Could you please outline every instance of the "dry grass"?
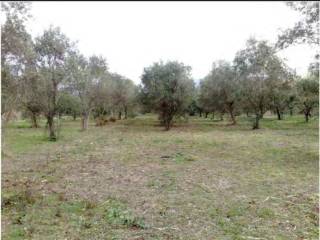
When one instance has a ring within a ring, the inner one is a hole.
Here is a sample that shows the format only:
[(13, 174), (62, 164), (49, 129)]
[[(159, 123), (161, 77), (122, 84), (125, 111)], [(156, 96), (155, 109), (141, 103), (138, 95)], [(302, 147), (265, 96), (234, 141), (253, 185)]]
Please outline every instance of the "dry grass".
[(318, 120), (314, 119), (309, 124), (303, 123), (303, 116), (287, 117), (283, 122), (268, 118), (262, 120), (262, 130), (252, 131), (246, 118), (241, 118), (238, 126), (227, 126), (227, 122), (214, 121), (207, 119), (191, 118), (188, 123), (181, 122), (168, 132), (157, 126), (156, 118), (150, 114), (136, 118), (109, 123), (103, 127), (95, 127), (93, 122), (88, 132), (78, 132), (80, 123), (67, 120), (62, 121), (61, 139), (57, 143), (46, 142), (44, 129), (28, 129), (25, 122), (13, 123), (5, 132), (5, 155), (2, 159), (2, 213), (3, 239), (270, 239), (317, 239), (319, 210), (318, 205)]

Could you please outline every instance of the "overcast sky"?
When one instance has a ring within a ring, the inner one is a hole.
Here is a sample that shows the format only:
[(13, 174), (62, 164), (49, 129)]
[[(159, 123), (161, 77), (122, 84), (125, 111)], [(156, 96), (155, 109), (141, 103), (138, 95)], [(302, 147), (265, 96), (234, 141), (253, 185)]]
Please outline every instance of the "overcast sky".
[[(103, 55), (107, 60), (110, 71), (119, 73), (139, 83), (143, 68), (159, 60), (179, 60), (192, 67), (192, 76), (196, 79), (203, 78), (210, 70), (213, 61), (221, 59), (232, 61), (236, 52), (245, 46), (245, 42), (250, 36), (275, 42), (281, 29), (293, 26), (299, 18), (299, 14), (288, 7), (282, 2), (32, 2), (32, 12), (33, 18), (27, 25), (28, 29), (34, 37), (39, 35), (51, 24), (59, 27), (72, 41), (78, 41), (78, 47), (83, 54), (87, 56), (94, 54)], [(281, 57), (286, 58), (289, 66), (296, 69), (299, 74), (305, 74), (309, 63), (312, 61), (314, 54), (311, 48), (307, 46), (293, 46), (279, 53)]]

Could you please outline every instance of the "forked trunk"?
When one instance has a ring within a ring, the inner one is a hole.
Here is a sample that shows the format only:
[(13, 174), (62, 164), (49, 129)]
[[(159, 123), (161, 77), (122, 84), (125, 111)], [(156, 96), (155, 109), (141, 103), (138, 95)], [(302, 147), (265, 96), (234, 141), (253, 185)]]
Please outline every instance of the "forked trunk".
[(311, 113), (307, 112), (305, 114), (305, 121), (308, 122), (309, 122), (309, 118), (310, 114)]
[(167, 131), (171, 128), (173, 116), (167, 116), (166, 118), (165, 116), (164, 122), (165, 130)]
[(311, 117), (311, 108), (307, 106), (306, 105), (306, 104), (304, 105), (306, 106), (304, 112), (305, 116), (305, 121), (308, 122), (309, 121), (309, 117)]
[(38, 128), (39, 126), (37, 121), (37, 117), (35, 113), (31, 113), (31, 120), (32, 126), (30, 127), (34, 128)]
[(229, 112), (232, 123), (230, 124), (235, 125), (236, 124), (236, 120), (234, 114), (234, 110), (233, 103), (229, 103), (227, 108)]

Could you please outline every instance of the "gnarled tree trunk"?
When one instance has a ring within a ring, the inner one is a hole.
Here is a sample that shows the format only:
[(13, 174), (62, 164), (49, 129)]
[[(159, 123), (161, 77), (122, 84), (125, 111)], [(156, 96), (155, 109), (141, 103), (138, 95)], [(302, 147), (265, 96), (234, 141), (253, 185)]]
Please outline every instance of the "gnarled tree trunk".
[(282, 120), (282, 115), (278, 107), (276, 107), (276, 112), (278, 120)]
[(47, 117), (47, 121), (49, 132), (49, 140), (52, 141), (56, 141), (57, 138), (56, 137), (54, 122), (54, 118), (53, 114), (48, 114)]
[(86, 131), (88, 128), (89, 113), (88, 112), (84, 112), (82, 115), (81, 123), (81, 127), (82, 131)]
[(236, 120), (234, 114), (234, 104), (233, 102), (229, 102), (227, 105), (227, 108), (229, 112), (232, 123), (232, 125), (235, 125), (236, 124)]
[(256, 116), (253, 123), (253, 129), (259, 129), (260, 127), (259, 122), (261, 118), (261, 117), (260, 113), (256, 113)]
[(124, 119), (127, 119), (127, 106), (125, 106), (124, 109)]
[(38, 128), (39, 126), (37, 121), (37, 117), (36, 113), (31, 112), (31, 125), (32, 123), (31, 127), (34, 128)]

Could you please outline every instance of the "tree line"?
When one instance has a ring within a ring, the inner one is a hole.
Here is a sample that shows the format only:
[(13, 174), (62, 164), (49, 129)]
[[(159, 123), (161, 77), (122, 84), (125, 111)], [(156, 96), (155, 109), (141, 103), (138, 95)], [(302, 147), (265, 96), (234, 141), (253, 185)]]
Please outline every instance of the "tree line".
[(6, 19), (1, 28), (2, 121), (6, 122), (13, 110), (22, 111), (25, 115), (30, 117), (33, 127), (38, 127), (38, 118), (42, 114), (46, 119), (50, 140), (55, 140), (57, 136), (56, 118), (63, 115), (69, 115), (75, 118), (81, 116), (81, 130), (87, 130), (90, 114), (94, 117), (97, 125), (104, 125), (106, 122), (133, 116), (138, 112), (156, 112), (162, 125), (169, 130), (175, 119), (196, 114), (208, 116), (209, 112), (213, 117), (217, 114), (223, 119), (224, 114), (228, 114), (232, 125), (237, 124), (237, 116), (244, 114), (253, 119), (253, 129), (258, 129), (260, 120), (267, 111), (273, 111), (281, 121), (285, 112), (296, 112), (303, 113), (307, 122), (310, 118), (313, 110), (318, 106), (319, 80), (319, 54), (315, 58), (315, 62), (310, 64), (308, 76), (300, 77), (277, 56), (277, 51), (294, 43), (307, 42), (318, 43), (319, 5), (313, 2), (309, 3), (302, 2), (294, 3), (286, 3), (294, 9), (302, 12), (304, 17), (294, 28), (286, 30), (280, 35), (276, 45), (250, 38), (247, 42), (245, 48), (237, 52), (232, 62), (221, 60), (213, 63), (211, 71), (197, 85), (191, 75), (191, 67), (177, 61), (158, 62), (144, 69), (141, 78), (141, 84), (137, 86), (133, 81), (117, 73), (110, 72), (105, 57), (95, 55), (86, 58), (78, 49), (76, 45), (57, 27), (50, 27), (34, 40), (26, 30), (25, 23), (29, 16), (31, 2), (2, 2), (1, 7)]

